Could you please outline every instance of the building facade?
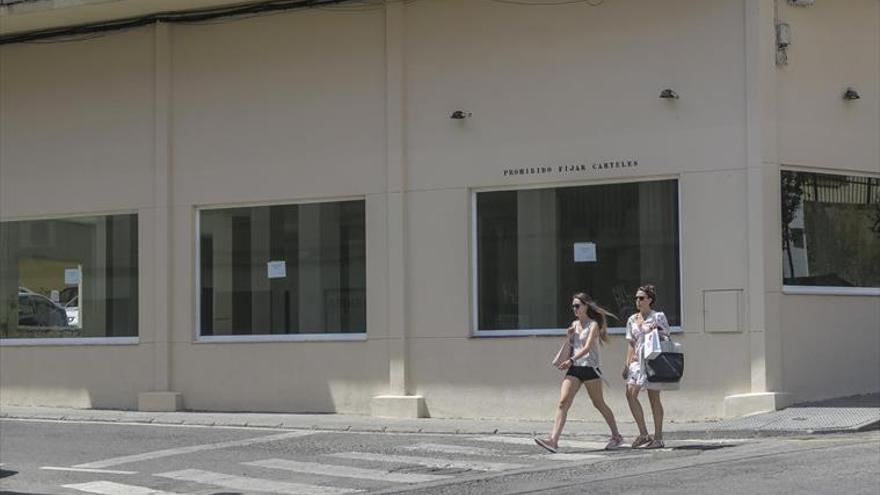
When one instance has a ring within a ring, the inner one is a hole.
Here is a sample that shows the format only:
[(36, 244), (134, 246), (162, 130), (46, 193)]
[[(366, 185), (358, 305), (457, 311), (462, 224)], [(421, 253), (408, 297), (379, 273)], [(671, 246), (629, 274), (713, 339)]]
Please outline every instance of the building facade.
[[(548, 365), (571, 318), (570, 294), (584, 290), (619, 317), (601, 354), (608, 402), (619, 415), (627, 413), (620, 373), (626, 353), (622, 330), (637, 286), (651, 282), (687, 356), (682, 388), (664, 400), (669, 418), (694, 419), (777, 409), (790, 403), (880, 391), (880, 0), (663, 0), (598, 0), (570, 3), (443, 0), (345, 2), (191, 22), (144, 22), (142, 26), (25, 40), (21, 34), (117, 19), (149, 19), (148, 1), (116, 0), (55, 7), (46, 2), (9, 3), (0, 14), (0, 404), (139, 409), (318, 412), (413, 416), (546, 418), (553, 414), (560, 372)], [(575, 407), (574, 417), (589, 417), (588, 407)], [(229, 3), (199, 1), (190, 8)]]

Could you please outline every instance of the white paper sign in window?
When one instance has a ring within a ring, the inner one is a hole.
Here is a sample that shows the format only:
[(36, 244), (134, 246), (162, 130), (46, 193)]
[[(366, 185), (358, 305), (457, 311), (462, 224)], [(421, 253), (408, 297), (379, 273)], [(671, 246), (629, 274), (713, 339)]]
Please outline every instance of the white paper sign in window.
[(574, 262), (596, 262), (597, 260), (595, 243), (589, 242), (576, 242), (573, 249), (574, 255)]
[(282, 260), (283, 261), (269, 261), (267, 264), (267, 275), (269, 279), (284, 278), (286, 277), (286, 262)]
[(67, 285), (76, 285), (80, 283), (80, 268), (74, 268), (72, 269), (64, 269), (64, 283)]

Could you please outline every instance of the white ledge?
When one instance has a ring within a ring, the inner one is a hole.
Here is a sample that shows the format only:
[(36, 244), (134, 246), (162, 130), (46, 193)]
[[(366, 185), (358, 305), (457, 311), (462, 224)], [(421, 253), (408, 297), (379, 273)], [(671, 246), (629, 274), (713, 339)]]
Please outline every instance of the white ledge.
[(139, 344), (139, 337), (77, 337), (63, 338), (4, 338), (0, 339), (0, 346), (6, 347), (23, 346), (58, 346), (81, 345), (135, 345)]
[[(524, 329), (518, 330), (514, 329), (498, 330), (477, 330), (472, 333), (472, 337), (513, 337), (536, 336), (560, 336), (565, 335), (567, 329), (552, 328), (554, 329)], [(625, 335), (625, 327), (608, 327), (608, 333), (612, 335)], [(683, 333), (682, 326), (672, 326), (669, 330), (674, 334)]]
[(195, 343), (254, 343), (277, 342), (322, 342), (345, 341), (367, 341), (367, 335), (364, 331), (363, 333), (322, 333), (300, 334), (275, 334), (253, 335), (224, 335), (200, 336), (196, 338)]
[(829, 295), (852, 296), (880, 296), (880, 287), (845, 287), (823, 286), (803, 286), (783, 285), (782, 294), (803, 295)]

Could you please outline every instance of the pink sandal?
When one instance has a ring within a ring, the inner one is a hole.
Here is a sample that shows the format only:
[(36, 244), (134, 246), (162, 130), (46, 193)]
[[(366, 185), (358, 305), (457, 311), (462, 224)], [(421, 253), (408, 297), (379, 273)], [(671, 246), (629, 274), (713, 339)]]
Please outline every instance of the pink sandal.
[(536, 444), (543, 448), (552, 453), (557, 453), (558, 448), (558, 444), (554, 442), (550, 439), (535, 438), (534, 440)]
[(623, 443), (623, 438), (620, 434), (612, 435), (609, 441), (606, 445), (604, 449), (607, 450), (613, 450), (619, 448)]

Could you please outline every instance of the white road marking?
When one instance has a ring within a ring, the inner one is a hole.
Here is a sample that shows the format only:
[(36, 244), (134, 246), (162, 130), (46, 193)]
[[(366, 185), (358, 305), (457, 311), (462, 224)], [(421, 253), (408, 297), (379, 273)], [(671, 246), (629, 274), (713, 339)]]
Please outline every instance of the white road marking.
[[(494, 436), (487, 436), (485, 437), (474, 437), (470, 440), (521, 445), (529, 445), (538, 447), (533, 438), (514, 437)], [(561, 448), (578, 448), (596, 450), (604, 450), (606, 442), (597, 442), (570, 440), (561, 440), (559, 443)]]
[(339, 453), (331, 454), (328, 456), (348, 459), (398, 463), (419, 465), (434, 468), (464, 469), (486, 471), (503, 471), (513, 469), (521, 468), (526, 466), (518, 464), (474, 461), (460, 461), (426, 457), (378, 454), (374, 453), (354, 452)]
[(264, 460), (241, 463), (246, 465), (277, 469), (310, 474), (339, 477), (362, 479), (401, 483), (418, 483), (434, 481), (450, 477), (445, 475), (420, 474), (412, 473), (396, 473), (383, 470), (359, 468), (340, 465), (331, 465), (308, 462), (303, 462), (280, 459), (268, 459)]
[(42, 470), (62, 471), (79, 472), (83, 472), (105, 474), (120, 474), (124, 475), (137, 474), (137, 471), (106, 470), (100, 469), (78, 468), (70, 467), (60, 467), (44, 466), (39, 468)]
[(184, 470), (155, 474), (158, 476), (183, 481), (187, 481), (223, 487), (248, 493), (252, 493), (257, 491), (295, 495), (336, 495), (350, 493), (361, 492), (362, 490), (329, 487), (325, 486), (285, 482), (256, 478), (230, 475), (195, 469)]
[(556, 454), (547, 453), (545, 454), (541, 454), (530, 456), (530, 458), (555, 461), (580, 461), (600, 459), (611, 459), (607, 456), (596, 454), (563, 453), (554, 453)]
[(97, 481), (95, 482), (63, 485), (63, 487), (91, 493), (106, 495), (179, 495), (173, 492), (160, 491), (140, 486), (123, 484), (107, 481)]
[(420, 443), (413, 445), (403, 447), (404, 449), (444, 453), (448, 454), (465, 455), (480, 455), (484, 456), (489, 455), (497, 455), (502, 454), (496, 450), (477, 447), (472, 447), (456, 445), (427, 443)]
[[(0, 421), (9, 421), (66, 424), (92, 424), (110, 426), (134, 426), (164, 428), (186, 428), (242, 430), (255, 431), (291, 431), (296, 428), (290, 427), (236, 426), (217, 425), (209, 424), (202, 425), (196, 424), (161, 423), (149, 422), (129, 422), (109, 420), (91, 420), (45, 419), (21, 418), (0, 418)], [(345, 432), (348, 433), (361, 433), (359, 432)]]
[(207, 450), (213, 450), (234, 447), (238, 447), (310, 435), (315, 433), (310, 431), (298, 431), (246, 439), (229, 441), (210, 444), (205, 444), (169, 449), (113, 458), (81, 464), (72, 466), (78, 468), (103, 468), (123, 464), (172, 456), (186, 454)]

